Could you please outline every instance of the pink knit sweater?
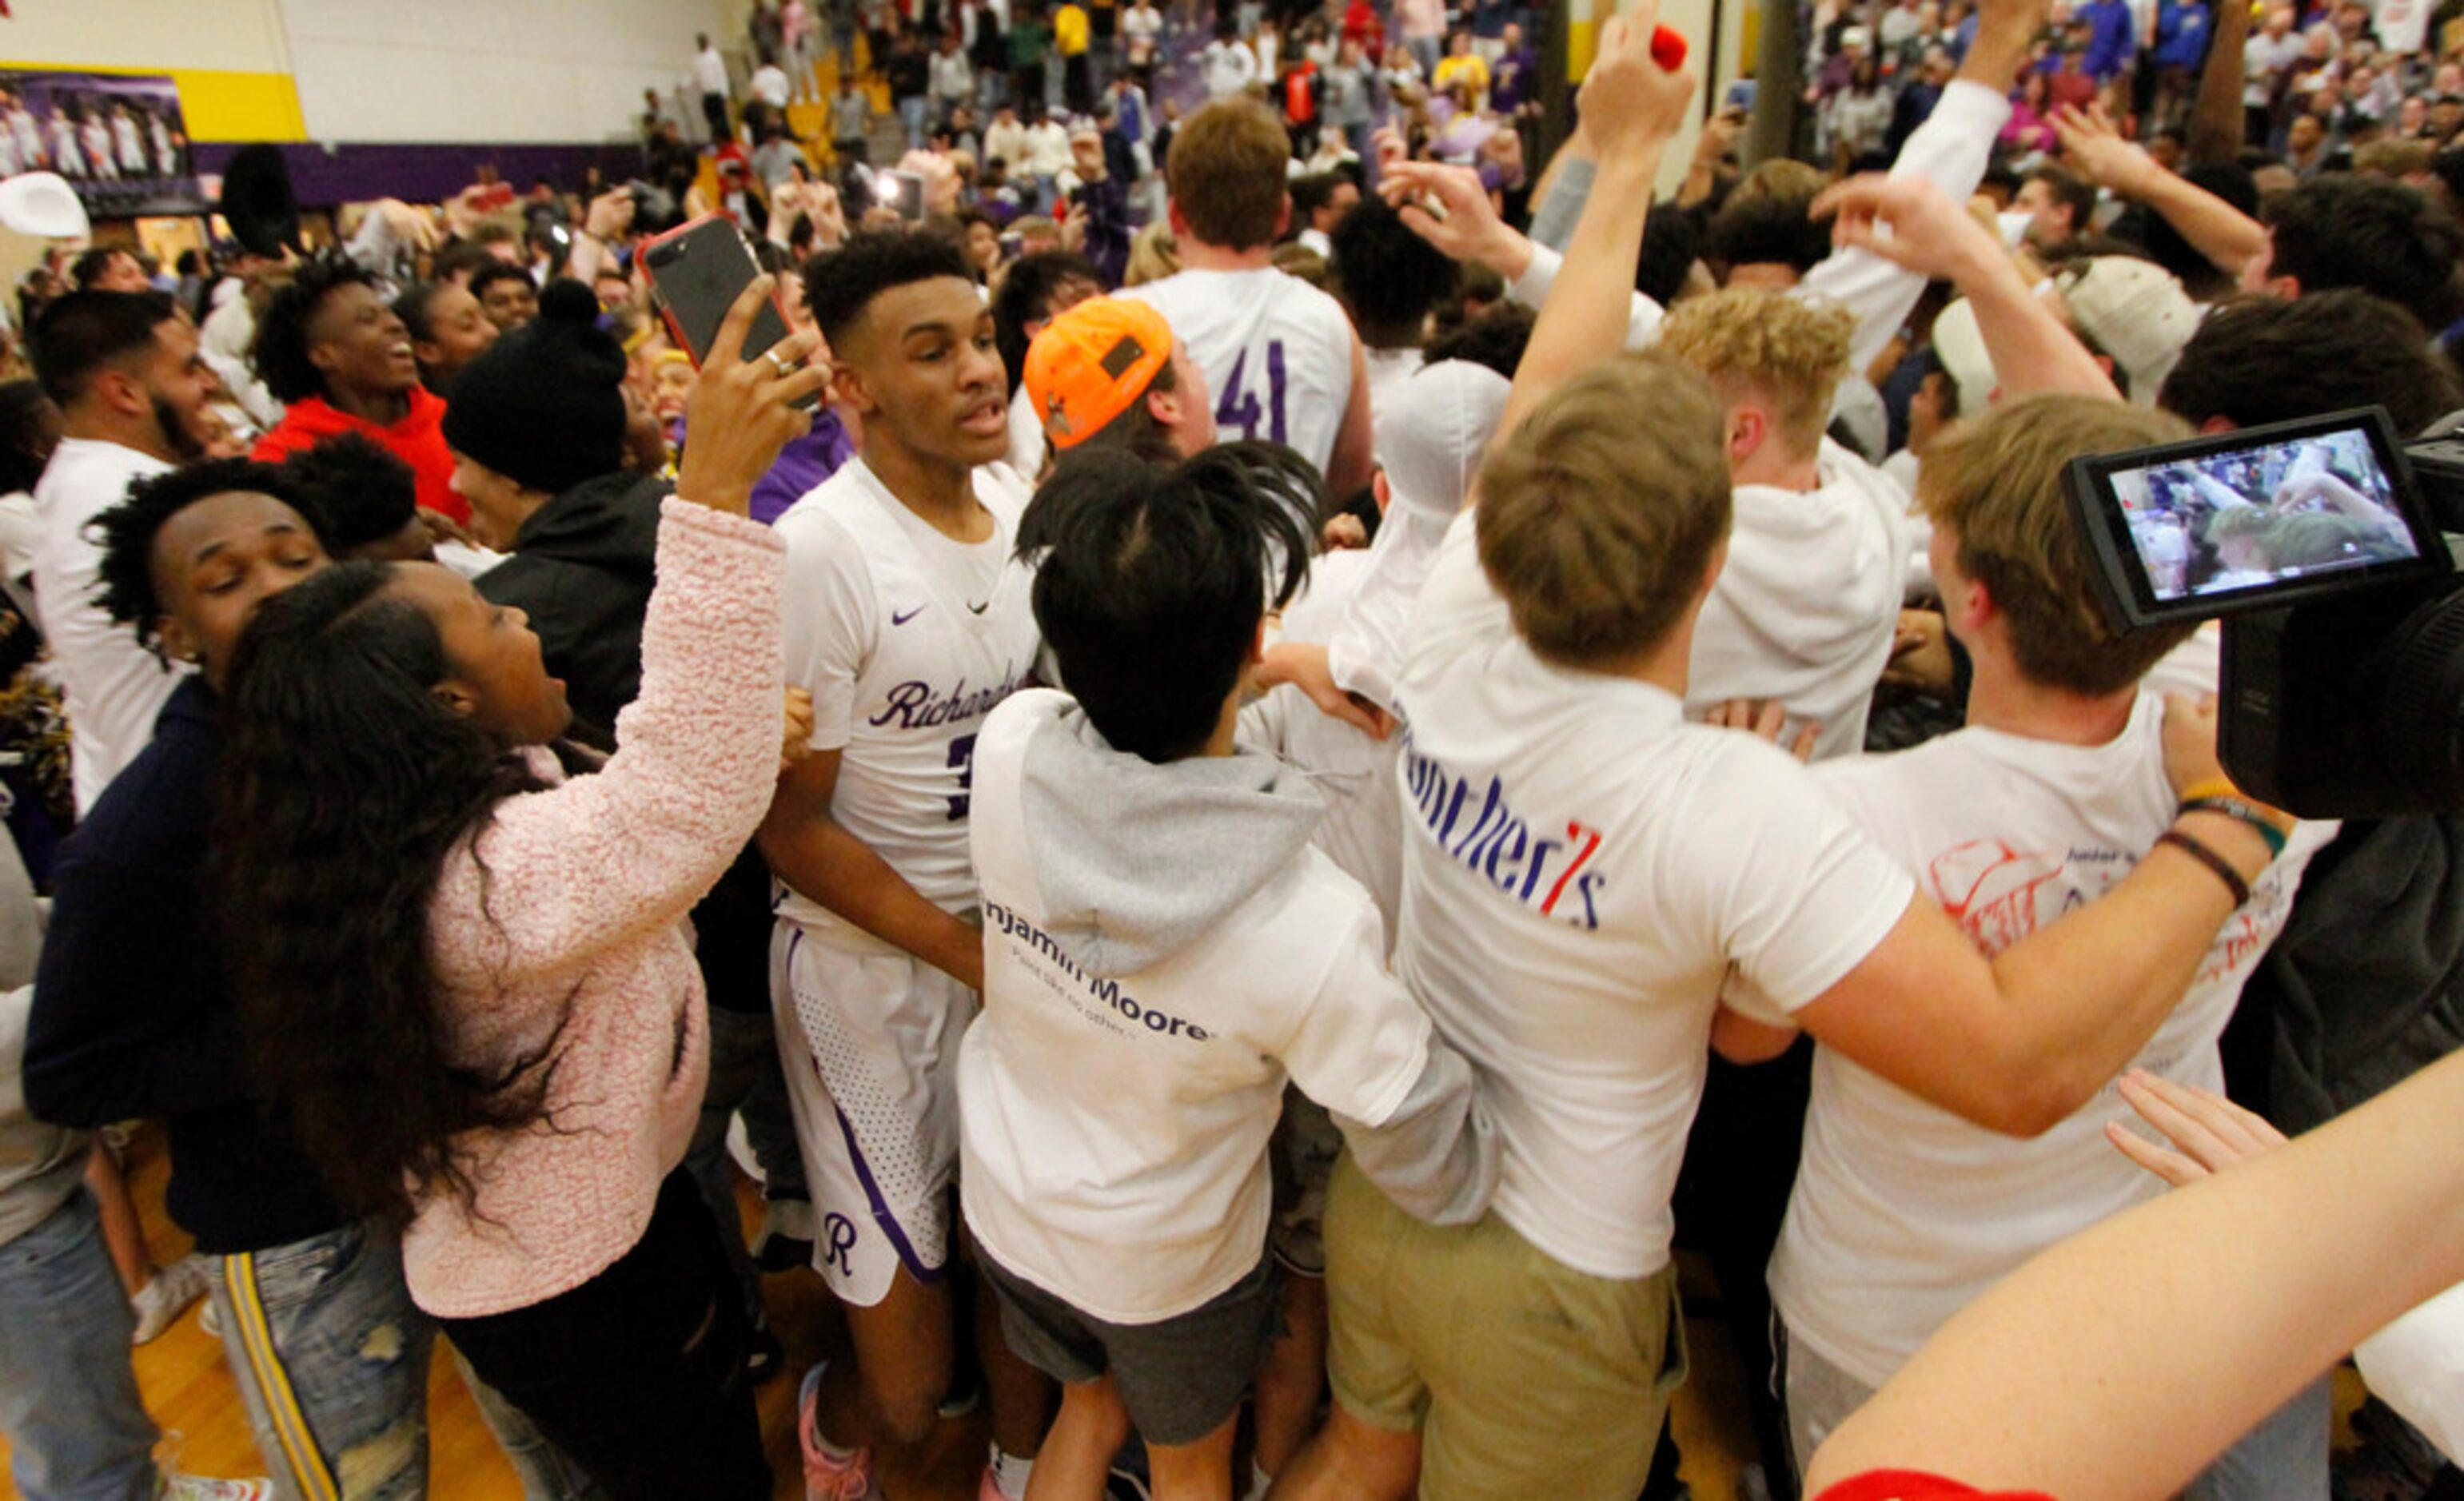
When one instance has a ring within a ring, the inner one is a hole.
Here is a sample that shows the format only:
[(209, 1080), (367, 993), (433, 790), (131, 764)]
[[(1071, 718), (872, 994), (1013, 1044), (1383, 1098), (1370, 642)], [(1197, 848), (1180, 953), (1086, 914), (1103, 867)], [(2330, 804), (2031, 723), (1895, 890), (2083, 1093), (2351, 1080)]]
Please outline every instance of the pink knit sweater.
[(782, 721), (780, 606), (784, 547), (767, 528), (672, 498), (664, 503), (653, 592), (643, 634), (642, 693), (618, 720), (620, 750), (598, 773), (563, 782), (543, 750), (532, 754), (542, 775), (561, 784), (502, 802), (486, 827), (443, 867), (431, 918), (433, 959), (454, 1014), (454, 1050), (470, 1065), (495, 1071), (526, 1055), (552, 1050), (547, 1120), (517, 1133), (476, 1132), (466, 1140), (478, 1190), (473, 1213), (444, 1190), (425, 1195), (404, 1243), (405, 1272), (415, 1302), (437, 1316), (473, 1317), (531, 1306), (583, 1284), (634, 1247), (647, 1227), (661, 1182), (683, 1160), (702, 1101), (708, 1067), (707, 1005), (684, 917), (743, 847), (772, 797)]

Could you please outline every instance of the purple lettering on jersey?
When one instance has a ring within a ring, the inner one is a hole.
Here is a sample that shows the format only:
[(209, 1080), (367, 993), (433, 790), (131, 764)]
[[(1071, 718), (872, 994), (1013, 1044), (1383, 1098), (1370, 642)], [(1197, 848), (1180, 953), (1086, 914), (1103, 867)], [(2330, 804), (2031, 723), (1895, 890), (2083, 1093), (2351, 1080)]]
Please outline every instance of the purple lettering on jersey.
[[(1595, 896), (1607, 885), (1600, 873), (1587, 868), (1604, 841), (1601, 832), (1576, 820), (1567, 820), (1565, 840), (1533, 837), (1527, 820), (1512, 811), (1503, 781), (1492, 774), (1477, 789), (1407, 742), (1403, 745), (1405, 792), (1441, 852), (1475, 873), (1520, 904), (1590, 931), (1600, 925)], [(1475, 808), (1467, 824), (1463, 820), (1467, 806)]]
[(886, 694), (883, 707), (866, 722), (873, 729), (892, 726), (901, 729), (944, 728), (982, 716), (1023, 685), (1024, 673), (1017, 673), (994, 686), (970, 691), (963, 678), (945, 694), (921, 680), (908, 680), (897, 685)]

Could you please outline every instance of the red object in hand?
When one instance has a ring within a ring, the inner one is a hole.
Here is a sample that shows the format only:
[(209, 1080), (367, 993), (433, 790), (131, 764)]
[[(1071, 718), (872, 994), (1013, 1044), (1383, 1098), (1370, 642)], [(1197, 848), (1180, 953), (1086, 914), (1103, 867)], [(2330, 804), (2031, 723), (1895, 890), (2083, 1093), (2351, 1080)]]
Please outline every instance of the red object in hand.
[(1688, 51), (1688, 43), (1683, 34), (1664, 25), (1656, 25), (1650, 46), (1650, 54), (1654, 62), (1664, 71), (1674, 72), (1684, 63)]

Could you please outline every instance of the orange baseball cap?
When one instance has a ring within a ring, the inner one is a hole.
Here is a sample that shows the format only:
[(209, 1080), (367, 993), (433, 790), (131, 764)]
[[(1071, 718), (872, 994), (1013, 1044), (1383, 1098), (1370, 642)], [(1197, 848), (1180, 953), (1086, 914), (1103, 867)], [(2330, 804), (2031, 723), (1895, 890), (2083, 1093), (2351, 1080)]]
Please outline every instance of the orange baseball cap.
[(1141, 300), (1094, 296), (1055, 316), (1032, 341), (1024, 361), (1023, 381), (1049, 442), (1055, 449), (1068, 449), (1100, 430), (1142, 396), (1171, 357), (1175, 337), (1160, 313)]

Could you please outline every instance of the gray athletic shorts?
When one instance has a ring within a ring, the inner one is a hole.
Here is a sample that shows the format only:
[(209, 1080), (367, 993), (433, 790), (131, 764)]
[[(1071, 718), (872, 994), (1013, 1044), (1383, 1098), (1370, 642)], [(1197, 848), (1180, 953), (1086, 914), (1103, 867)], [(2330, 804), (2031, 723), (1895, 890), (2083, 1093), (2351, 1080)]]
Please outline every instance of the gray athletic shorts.
[(979, 1266), (999, 1295), (1003, 1332), (1015, 1354), (1065, 1384), (1087, 1382), (1110, 1371), (1139, 1435), (1150, 1443), (1178, 1447), (1205, 1438), (1235, 1413), (1279, 1326), (1280, 1270), (1268, 1255), (1234, 1287), (1196, 1309), (1155, 1323), (1128, 1325), (1100, 1320), (1001, 1266), (978, 1247)]

